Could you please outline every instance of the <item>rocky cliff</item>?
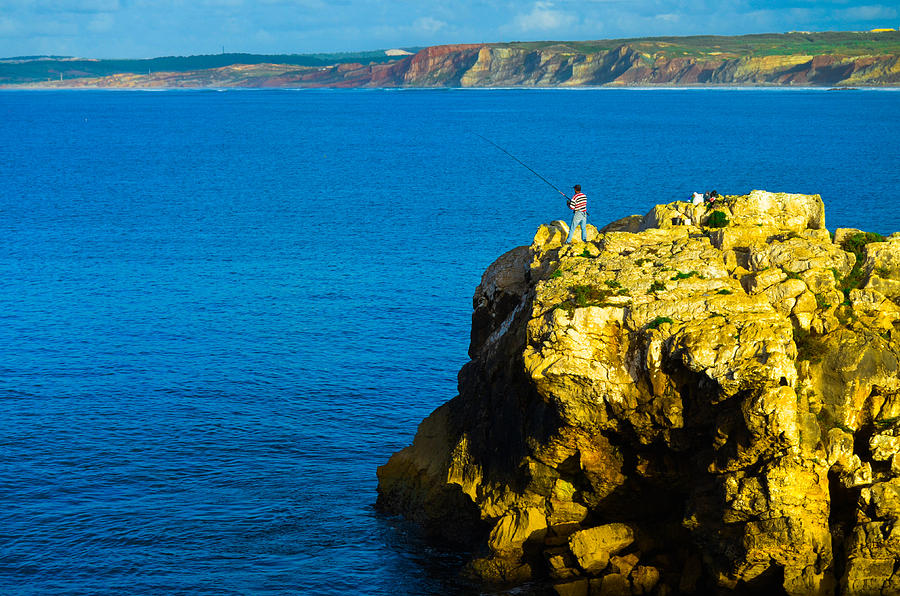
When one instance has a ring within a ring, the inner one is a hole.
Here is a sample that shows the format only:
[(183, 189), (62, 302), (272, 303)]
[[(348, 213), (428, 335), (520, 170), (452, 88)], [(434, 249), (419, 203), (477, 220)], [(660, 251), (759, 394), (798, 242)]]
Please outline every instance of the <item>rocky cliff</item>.
[(491, 45), (482, 46), (474, 55), (471, 49), (461, 50), (445, 57), (445, 63), (453, 64), (455, 68), (451, 73), (443, 70), (437, 78), (429, 71), (421, 73), (410, 68), (403, 73), (403, 64), (397, 70), (402, 72), (397, 84), (422, 87), (435, 86), (487, 87), (528, 86), (544, 87), (561, 86), (750, 85), (755, 86), (795, 86), (892, 85), (900, 84), (900, 56), (895, 54), (855, 56), (813, 55), (778, 55), (723, 57), (712, 54), (683, 57), (641, 48), (635, 44), (623, 44), (613, 49), (593, 52), (582, 52), (564, 44), (538, 49)]
[(128, 71), (100, 78), (75, 69), (60, 71), (65, 80), (34, 79), (28, 86), (49, 87), (503, 87), (710, 85), (747, 86), (878, 86), (900, 85), (900, 31), (888, 30), (879, 32), (839, 32), (655, 38), (569, 42), (540, 42), (497, 44), (472, 44), (433, 46), (392, 62), (351, 63), (309, 66), (271, 63), (236, 64), (209, 69), (145, 74)]
[(854, 230), (827, 231), (821, 197), (756, 191), (726, 198), (712, 208), (674, 202), (591, 231), (588, 242), (564, 246), (565, 222), (540, 226), (531, 245), (510, 250), (489, 267), (475, 293), (469, 362), (459, 372), (459, 394), (422, 421), (412, 445), (397, 453), (379, 470), (378, 507), (414, 519), (433, 535), (468, 545), (474, 553), (466, 571), (482, 581), (508, 585), (537, 579), (563, 594), (674, 594), (678, 593), (897, 594), (900, 584), (900, 234), (887, 238)]

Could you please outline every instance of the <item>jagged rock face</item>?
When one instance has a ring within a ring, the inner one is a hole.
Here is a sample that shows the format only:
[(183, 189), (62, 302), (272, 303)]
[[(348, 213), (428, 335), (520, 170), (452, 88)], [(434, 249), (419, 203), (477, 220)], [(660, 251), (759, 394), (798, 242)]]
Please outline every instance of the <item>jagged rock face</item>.
[[(415, 519), (435, 534), (478, 546), (484, 552), (472, 560), (468, 570), (486, 581), (512, 583), (536, 578), (556, 585), (558, 593), (694, 593), (891, 594), (900, 591), (900, 470), (900, 235), (864, 245), (851, 230), (836, 235), (848, 250), (834, 244), (825, 227), (824, 207), (820, 197), (756, 191), (747, 196), (728, 197), (712, 208), (675, 202), (589, 232), (589, 242), (563, 245), (568, 226), (562, 221), (540, 227), (531, 246), (512, 249), (487, 269), (475, 294), (470, 361), (459, 373), (459, 395), (423, 421), (413, 445), (395, 454), (379, 471), (379, 506)], [(713, 211), (724, 213), (728, 224), (714, 229), (704, 225), (722, 218)]]
[(467, 45), (450, 45), (429, 47), (401, 62), (394, 71), (402, 77), (402, 84), (421, 86), (459, 86), (460, 77), (473, 65), (478, 55), (478, 50), (483, 46), (476, 44)]
[(398, 63), (393, 70), (397, 85), (434, 86), (456, 85), (468, 87), (516, 86), (655, 85), (688, 85), (705, 84), (738, 85), (882, 85), (900, 82), (900, 57), (894, 55), (850, 57), (796, 55), (729, 58), (664, 57), (643, 53), (628, 43), (607, 51), (584, 53), (564, 44), (533, 50), (502, 45), (485, 44), (460, 46), (439, 46), (423, 50), (414, 57)]

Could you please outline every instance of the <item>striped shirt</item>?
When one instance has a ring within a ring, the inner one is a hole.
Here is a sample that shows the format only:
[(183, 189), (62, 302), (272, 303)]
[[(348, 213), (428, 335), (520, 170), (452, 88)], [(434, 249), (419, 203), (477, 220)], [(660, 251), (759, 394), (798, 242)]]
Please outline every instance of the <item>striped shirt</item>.
[(587, 199), (585, 194), (581, 192), (577, 192), (568, 202), (568, 207), (574, 211), (586, 213), (587, 209), (586, 210)]

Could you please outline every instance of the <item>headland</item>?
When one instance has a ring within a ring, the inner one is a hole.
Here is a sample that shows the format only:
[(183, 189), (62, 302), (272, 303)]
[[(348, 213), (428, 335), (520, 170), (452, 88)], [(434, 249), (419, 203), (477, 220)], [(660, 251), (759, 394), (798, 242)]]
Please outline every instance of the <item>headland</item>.
[(433, 536), (464, 545), (473, 553), (465, 571), (479, 581), (502, 587), (538, 581), (560, 594), (891, 594), (900, 592), (900, 295), (900, 233), (887, 237), (852, 229), (827, 230), (820, 196), (754, 191), (745, 196), (726, 196), (713, 206), (669, 203), (590, 231), (588, 241), (564, 244), (568, 225), (560, 221), (540, 226), (531, 244), (505, 252), (485, 272), (474, 296), (469, 361), (459, 372), (459, 394), (423, 420), (412, 443), (379, 468), (378, 507), (414, 520)]

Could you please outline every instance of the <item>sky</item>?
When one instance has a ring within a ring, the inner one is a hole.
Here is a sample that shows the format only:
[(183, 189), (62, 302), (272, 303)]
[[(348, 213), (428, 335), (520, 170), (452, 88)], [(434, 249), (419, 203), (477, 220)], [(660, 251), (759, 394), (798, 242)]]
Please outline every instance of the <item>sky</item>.
[(728, 35), (793, 31), (858, 30), (900, 27), (900, 4), (895, 0), (555, 0), (520, 1), (488, 0), (194, 0), (0, 0), (0, 56), (55, 55), (100, 58), (134, 58), (238, 52), (276, 54), (359, 51), (455, 43), (549, 40), (585, 40), (667, 35), (723, 34)]

